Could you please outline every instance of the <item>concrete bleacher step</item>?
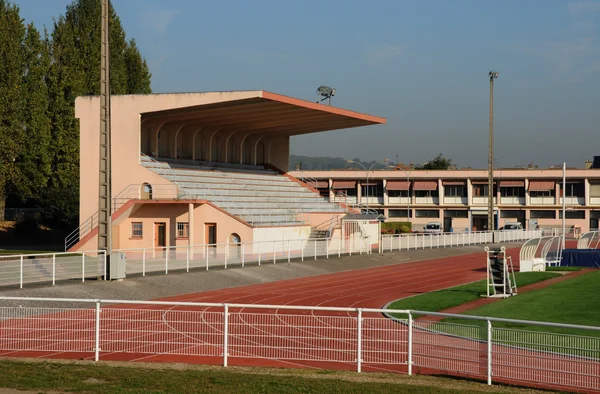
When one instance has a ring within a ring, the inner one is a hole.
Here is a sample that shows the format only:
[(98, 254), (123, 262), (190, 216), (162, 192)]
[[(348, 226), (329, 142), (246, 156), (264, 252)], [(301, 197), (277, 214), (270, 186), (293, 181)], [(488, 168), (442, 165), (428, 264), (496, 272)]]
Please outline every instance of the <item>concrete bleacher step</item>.
[(228, 212), (255, 226), (300, 224), (296, 217), (298, 213), (323, 212), (345, 212), (341, 207), (289, 178), (273, 171), (257, 166), (233, 164), (197, 162), (186, 160), (161, 159), (157, 162), (148, 157), (142, 156), (141, 165), (178, 185), (181, 198), (205, 199)]

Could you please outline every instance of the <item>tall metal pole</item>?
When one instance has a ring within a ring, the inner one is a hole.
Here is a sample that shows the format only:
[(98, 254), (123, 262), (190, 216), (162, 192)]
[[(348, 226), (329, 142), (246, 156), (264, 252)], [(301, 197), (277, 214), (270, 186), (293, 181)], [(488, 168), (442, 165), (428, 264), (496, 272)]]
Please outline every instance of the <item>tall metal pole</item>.
[(491, 71), (489, 72), (490, 84), (489, 116), (489, 133), (488, 178), (488, 231), (492, 231), (495, 230), (494, 221), (493, 186), (494, 179), (493, 174), (493, 95), (494, 79), (498, 77), (498, 72)]
[(562, 194), (562, 249), (566, 248), (565, 247), (566, 225), (566, 162), (563, 162), (563, 171)]
[(107, 261), (107, 279), (110, 279), (110, 265), (109, 263), (112, 250), (112, 243), (111, 192), (111, 138), (110, 83), (109, 17), (109, 0), (102, 0), (101, 17), (101, 47), (100, 94), (100, 117), (99, 150), (99, 180), (98, 235), (98, 250), (102, 250), (106, 251)]

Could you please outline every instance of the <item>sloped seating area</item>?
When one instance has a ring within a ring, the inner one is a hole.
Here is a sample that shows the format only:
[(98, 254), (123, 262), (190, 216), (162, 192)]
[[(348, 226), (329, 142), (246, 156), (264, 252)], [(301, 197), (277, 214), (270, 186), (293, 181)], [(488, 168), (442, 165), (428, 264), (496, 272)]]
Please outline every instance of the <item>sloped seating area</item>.
[(141, 155), (141, 164), (170, 181), (178, 184), (180, 197), (205, 199), (254, 226), (265, 226), (299, 224), (297, 215), (304, 212), (343, 212), (342, 208), (277, 172), (257, 166), (226, 163), (211, 163), (198, 161), (163, 159), (157, 161), (147, 156)]

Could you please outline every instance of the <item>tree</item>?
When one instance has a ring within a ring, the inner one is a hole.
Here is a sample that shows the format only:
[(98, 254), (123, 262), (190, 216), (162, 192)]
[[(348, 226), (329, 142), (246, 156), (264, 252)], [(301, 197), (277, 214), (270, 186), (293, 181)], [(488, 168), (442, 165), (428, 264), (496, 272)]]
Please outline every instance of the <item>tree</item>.
[(453, 165), (451, 159), (447, 159), (440, 153), (437, 157), (433, 159), (428, 161), (422, 165), (417, 167), (418, 169), (429, 170), (446, 170), (450, 169)]
[[(60, 221), (68, 220), (74, 224), (77, 219), (79, 176), (79, 126), (74, 114), (74, 103), (77, 96), (96, 95), (100, 94), (101, 16), (101, 0), (76, 0), (67, 7), (65, 15), (60, 17), (54, 24), (51, 43), (52, 63), (48, 75), (48, 88), (50, 103), (50, 111), (52, 142), (51, 151), (52, 173), (44, 202), (46, 209), (68, 209), (69, 212), (62, 212)], [(111, 94), (150, 93), (150, 80), (151, 76), (145, 61), (141, 56), (134, 41), (127, 41), (119, 18), (111, 5), (109, 12), (110, 23), (111, 81)], [(62, 199), (75, 199), (66, 203)]]
[(43, 40), (33, 24), (28, 24), (24, 40), (24, 71), (22, 83), (23, 105), (22, 128), (24, 132), (24, 137), (20, 143), (20, 151), (15, 160), (15, 171), (11, 194), (22, 201), (34, 198), (40, 198), (40, 193), (47, 185), (48, 180), (51, 174), (50, 155), (49, 149), (51, 140), (50, 131), (50, 120), (48, 116), (48, 91), (46, 83), (46, 77), (50, 64), (49, 43), (47, 39)]
[(134, 39), (131, 39), (126, 45), (124, 56), (127, 78), (127, 93), (132, 94), (151, 94), (151, 74), (145, 59), (141, 55)]
[(17, 7), (4, 0), (0, 0), (0, 220), (4, 220), (4, 211), (7, 192), (7, 188), (15, 178), (15, 161), (19, 155), (24, 134), (23, 125), (23, 95), (22, 91), (23, 61), (23, 42), (25, 35), (25, 28)]

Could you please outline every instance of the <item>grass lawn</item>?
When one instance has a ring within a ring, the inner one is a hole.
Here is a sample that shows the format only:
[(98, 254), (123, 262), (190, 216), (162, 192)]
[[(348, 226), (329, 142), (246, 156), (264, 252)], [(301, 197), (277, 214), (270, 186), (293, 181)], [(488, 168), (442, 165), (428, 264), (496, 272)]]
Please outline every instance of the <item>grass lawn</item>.
[[(525, 293), (471, 310), (464, 314), (470, 315), (496, 317), (524, 320), (530, 320), (593, 326), (600, 326), (600, 271), (592, 271), (592, 272), (537, 290)], [(507, 323), (494, 323), (494, 327), (501, 327), (539, 331), (591, 336), (600, 336), (600, 331), (564, 329), (560, 328), (511, 324)], [(452, 319), (447, 319), (443, 321), (458, 322)]]
[[(487, 295), (486, 280), (480, 281), (443, 290), (436, 291), (398, 300), (389, 305), (387, 309), (406, 309), (436, 312), (449, 308), (461, 305), (465, 303), (479, 299), (483, 296)], [(548, 272), (515, 272), (517, 286), (523, 286), (535, 283), (562, 275), (561, 274)], [(405, 318), (408, 316), (401, 314), (393, 315), (400, 318)]]
[(12, 249), (10, 250), (4, 249), (0, 249), (0, 255), (11, 255), (32, 254), (37, 254), (56, 253), (60, 253), (56, 251), (52, 251), (32, 250), (16, 250)]
[(553, 266), (551, 267), (546, 267), (546, 271), (554, 271), (558, 272), (567, 271), (579, 271), (585, 268), (586, 267), (568, 266), (563, 266), (565, 267), (557, 266)]
[(328, 371), (251, 368), (230, 368), (167, 364), (117, 363), (118, 364), (50, 361), (40, 362), (31, 362), (0, 360), (0, 387), (41, 392), (50, 390), (58, 392), (113, 393), (242, 393), (248, 394), (259, 393), (291, 394), (296, 393), (416, 393), (541, 393), (540, 391), (521, 389), (515, 387), (495, 386), (455, 379), (423, 376), (412, 376), (396, 374), (340, 372)]

